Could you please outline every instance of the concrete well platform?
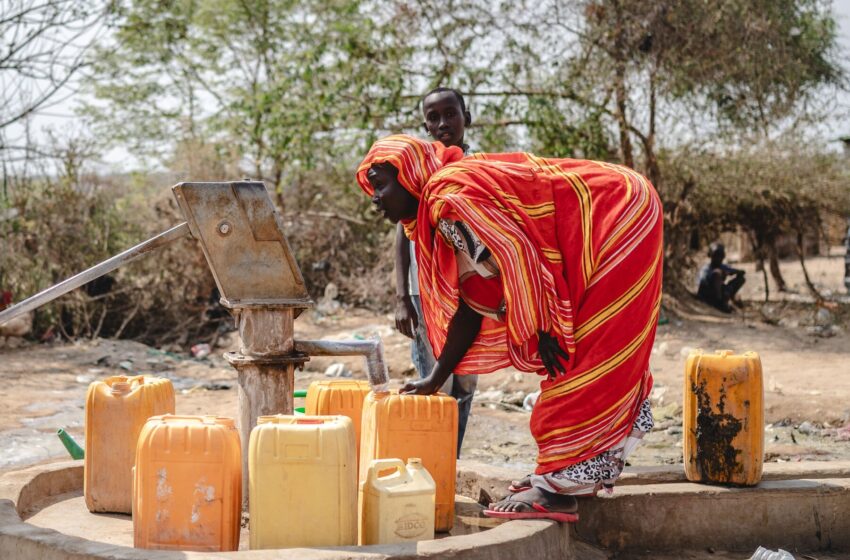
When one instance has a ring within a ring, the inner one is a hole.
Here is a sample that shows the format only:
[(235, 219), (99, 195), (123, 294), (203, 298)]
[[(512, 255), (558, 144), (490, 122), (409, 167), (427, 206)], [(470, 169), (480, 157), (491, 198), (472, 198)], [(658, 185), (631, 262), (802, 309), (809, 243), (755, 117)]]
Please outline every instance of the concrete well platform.
[[(354, 560), (395, 560), (419, 558), (467, 558), (475, 560), (504, 560), (523, 557), (571, 559), (588, 558), (583, 545), (574, 543), (567, 527), (548, 521), (516, 521), (505, 523), (480, 516), (481, 507), (472, 500), (459, 497), (456, 510), (458, 521), (451, 535), (434, 540), (398, 545), (290, 549), (209, 553), (142, 550), (132, 548), (132, 521), (128, 515), (92, 514), (86, 509), (82, 495), (83, 475), (82, 461), (68, 461), (8, 473), (0, 477), (0, 560), (109, 559), (113, 560), (233, 559), (267, 560), (276, 559), (323, 560), (339, 559)], [(243, 531), (242, 546), (247, 549), (248, 537)]]
[(798, 555), (824, 559), (850, 558), (850, 462), (768, 464), (761, 484), (752, 488), (727, 488), (686, 482), (681, 466), (629, 469), (613, 495), (580, 500), (580, 521), (573, 527), (546, 521), (516, 521), (504, 523), (481, 517), (477, 501), (483, 492), (496, 500), (504, 495), (509, 482), (525, 473), (461, 460), (458, 467), (458, 524), (450, 537), (401, 545), (272, 550), (208, 553), (137, 550), (132, 548), (132, 523), (127, 515), (89, 514), (82, 500), (82, 464), (77, 460), (10, 472), (0, 477), (0, 558), (27, 560), (149, 559), (156, 560), (217, 558), (333, 560), (395, 560), (419, 558), (461, 558), (473, 560), (493, 560), (527, 558), (570, 560), (637, 559), (747, 559), (758, 546), (787, 549)]

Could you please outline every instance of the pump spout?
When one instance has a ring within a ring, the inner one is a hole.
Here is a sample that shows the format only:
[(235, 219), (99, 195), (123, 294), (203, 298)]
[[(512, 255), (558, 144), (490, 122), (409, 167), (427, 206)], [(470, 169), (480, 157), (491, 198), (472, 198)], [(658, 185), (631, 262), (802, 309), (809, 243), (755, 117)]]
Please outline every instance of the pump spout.
[(384, 358), (382, 340), (378, 337), (368, 340), (345, 340), (341, 341), (321, 340), (294, 340), (295, 352), (318, 356), (363, 355), (366, 359), (368, 380), (374, 392), (378, 393), (387, 391), (389, 383), (388, 370)]

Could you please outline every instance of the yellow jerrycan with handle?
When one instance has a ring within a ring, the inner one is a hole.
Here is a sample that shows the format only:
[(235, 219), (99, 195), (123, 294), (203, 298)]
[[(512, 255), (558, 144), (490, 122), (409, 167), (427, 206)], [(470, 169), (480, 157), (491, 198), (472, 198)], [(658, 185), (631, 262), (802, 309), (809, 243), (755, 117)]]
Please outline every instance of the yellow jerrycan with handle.
[(753, 351), (735, 355), (732, 350), (719, 350), (712, 354), (697, 349), (687, 357), (684, 392), (683, 421), (683, 455), (686, 478), (691, 481), (746, 486), (757, 485), (762, 475), (764, 448), (764, 414), (762, 369), (759, 355)]
[(356, 545), (357, 536), (357, 475), (352, 421), (347, 416), (307, 416), (276, 415), (259, 417), (257, 425), (251, 432), (249, 443), (249, 481), (250, 549), (339, 546)]
[(397, 458), (403, 460), (418, 457), (436, 483), (435, 528), (437, 532), (450, 531), (454, 523), (458, 413), (457, 400), (444, 394), (426, 395), (409, 395), (392, 392), (370, 392), (364, 401), (359, 468), (361, 483), (365, 478), (373, 459)]
[(171, 381), (167, 379), (141, 376), (113, 376), (90, 384), (87, 393), (85, 411), (84, 495), (87, 508), (92, 512), (131, 513), (132, 505), (132, 469), (134, 465), (137, 440), (144, 425), (151, 416), (175, 413), (175, 395)]
[[(434, 480), (418, 458), (410, 458), (406, 464), (399, 459), (380, 459), (371, 461), (365, 479), (361, 482), (359, 495), (360, 511), (360, 545), (387, 544), (434, 539), (435, 525), (435, 504), (436, 486)], [(381, 476), (387, 469), (393, 472)]]

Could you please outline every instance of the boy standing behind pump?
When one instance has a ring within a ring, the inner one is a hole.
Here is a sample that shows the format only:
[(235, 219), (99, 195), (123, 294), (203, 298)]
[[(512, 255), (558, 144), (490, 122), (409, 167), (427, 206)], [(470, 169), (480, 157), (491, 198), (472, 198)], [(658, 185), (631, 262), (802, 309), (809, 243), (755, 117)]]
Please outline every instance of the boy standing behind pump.
[[(399, 223), (397, 227), (395, 250), (395, 262), (397, 293), (395, 320), (397, 329), (411, 340), (411, 354), (412, 360), (421, 378), (427, 377), (434, 367), (436, 360), (428, 338), (420, 301), (414, 244), (406, 237), (403, 226)], [(426, 94), (422, 99), (424, 121), (423, 126), (430, 136), (447, 147), (454, 146), (460, 147), (466, 155), (470, 155), (469, 146), (464, 143), (465, 128), (471, 124), (471, 116), (466, 107), (462, 94), (454, 89), (439, 87)], [(459, 456), (477, 382), (477, 375), (458, 375), (452, 374), (442, 387), (442, 391), (454, 397), (458, 403), (458, 435), (457, 452)]]

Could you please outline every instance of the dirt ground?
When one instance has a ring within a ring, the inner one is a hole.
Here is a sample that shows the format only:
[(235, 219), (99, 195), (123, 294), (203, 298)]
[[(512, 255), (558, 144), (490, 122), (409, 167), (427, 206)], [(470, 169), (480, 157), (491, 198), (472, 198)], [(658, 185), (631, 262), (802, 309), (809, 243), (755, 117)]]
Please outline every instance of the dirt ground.
[[(656, 383), (652, 396), (656, 427), (629, 461), (635, 466), (682, 462), (681, 408), (685, 357), (692, 348), (754, 350), (761, 355), (765, 379), (766, 460), (784, 461), (850, 459), (850, 335), (847, 330), (850, 301), (843, 294), (843, 254), (834, 250), (832, 256), (809, 259), (809, 274), (818, 287), (840, 303), (823, 312), (806, 290), (799, 265), (791, 261), (781, 265), (793, 292), (779, 295), (771, 288), (771, 303), (762, 304), (761, 274), (747, 264), (746, 308), (728, 317), (693, 302), (669, 306), (658, 331), (651, 364)], [(177, 388), (177, 413), (236, 415), (237, 399), (235, 373), (220, 356), (236, 346), (235, 332), (223, 337), (211, 355), (201, 360), (123, 340), (96, 340), (47, 345), (25, 343), (22, 347), (0, 349), (0, 471), (67, 457), (54, 431), (63, 427), (82, 443), (85, 391), (91, 381), (112, 375), (141, 373), (169, 377)], [(532, 469), (536, 449), (528, 431), (529, 412), (522, 409), (523, 398), (538, 387), (537, 375), (505, 370), (481, 377), (461, 457), (524, 469)], [(295, 322), (298, 338), (357, 338), (381, 335), (394, 385), (415, 374), (410, 361), (408, 340), (391, 328), (391, 316), (344, 308), (328, 315), (309, 311)], [(306, 388), (312, 380), (325, 378), (325, 370), (337, 360), (329, 358), (313, 358), (296, 378), (297, 388)], [(354, 377), (365, 377), (361, 358), (339, 359)]]

